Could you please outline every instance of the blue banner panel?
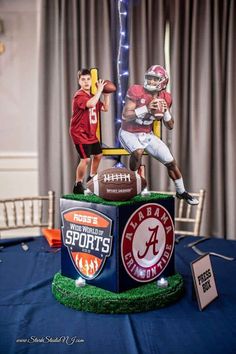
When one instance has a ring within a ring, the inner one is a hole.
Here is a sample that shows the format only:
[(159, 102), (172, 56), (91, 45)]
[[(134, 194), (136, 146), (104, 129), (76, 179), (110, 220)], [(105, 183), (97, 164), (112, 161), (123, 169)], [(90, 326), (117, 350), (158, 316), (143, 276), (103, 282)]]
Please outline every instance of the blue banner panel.
[(153, 200), (153, 197), (148, 203), (147, 199), (133, 204), (125, 203), (118, 206), (75, 200), (70, 200), (62, 198), (60, 202), (62, 235), (63, 241), (61, 256), (61, 269), (62, 275), (75, 279), (82, 277), (89, 284), (114, 292), (121, 292), (150, 282), (161, 276), (167, 276), (175, 274), (174, 263), (174, 197)]

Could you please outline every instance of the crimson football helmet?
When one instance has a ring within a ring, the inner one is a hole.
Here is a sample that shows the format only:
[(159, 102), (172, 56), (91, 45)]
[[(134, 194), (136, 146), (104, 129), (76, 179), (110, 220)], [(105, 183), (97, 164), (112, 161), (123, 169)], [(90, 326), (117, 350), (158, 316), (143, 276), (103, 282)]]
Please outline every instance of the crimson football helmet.
[[(162, 66), (158, 65), (153, 65), (146, 71), (144, 81), (144, 88), (149, 91), (161, 91), (165, 89), (166, 89), (167, 83), (168, 85), (169, 77), (167, 72)], [(158, 78), (158, 80), (155, 85), (149, 85), (148, 83), (148, 79), (152, 77), (154, 77)]]

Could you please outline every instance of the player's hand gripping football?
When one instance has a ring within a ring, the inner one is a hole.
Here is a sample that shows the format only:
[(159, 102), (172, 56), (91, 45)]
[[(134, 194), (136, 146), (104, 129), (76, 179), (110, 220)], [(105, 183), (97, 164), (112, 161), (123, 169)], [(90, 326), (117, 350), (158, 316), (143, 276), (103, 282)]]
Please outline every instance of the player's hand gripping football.
[(150, 103), (149, 102), (148, 109), (149, 109), (151, 114), (158, 120), (162, 119), (165, 112), (168, 108), (166, 101), (163, 99), (154, 98)]
[(102, 93), (104, 88), (106, 84), (105, 80), (99, 79), (96, 84), (97, 86), (97, 91), (100, 95)]
[(149, 104), (148, 107), (148, 109), (152, 111), (157, 111), (158, 109), (158, 111), (163, 113), (168, 109), (166, 101), (163, 99), (154, 98)]

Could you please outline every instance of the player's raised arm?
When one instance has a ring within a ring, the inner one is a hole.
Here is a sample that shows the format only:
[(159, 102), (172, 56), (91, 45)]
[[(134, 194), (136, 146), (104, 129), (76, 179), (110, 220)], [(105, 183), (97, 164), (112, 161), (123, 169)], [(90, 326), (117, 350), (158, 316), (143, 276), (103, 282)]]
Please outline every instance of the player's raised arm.
[(109, 110), (110, 102), (110, 94), (103, 94), (103, 98), (104, 98), (102, 102), (103, 104), (102, 108), (101, 109), (102, 111), (107, 112)]

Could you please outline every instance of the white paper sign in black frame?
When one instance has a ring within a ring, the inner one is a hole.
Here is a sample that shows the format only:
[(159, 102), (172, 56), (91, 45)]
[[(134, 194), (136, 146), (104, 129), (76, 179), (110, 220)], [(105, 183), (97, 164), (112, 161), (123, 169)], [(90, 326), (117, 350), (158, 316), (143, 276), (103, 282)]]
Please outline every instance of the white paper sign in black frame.
[(218, 294), (216, 286), (215, 279), (211, 263), (210, 256), (207, 252), (207, 254), (200, 257), (191, 263), (191, 268), (193, 279), (196, 294), (198, 303), (199, 309), (202, 310), (215, 299), (218, 297)]

